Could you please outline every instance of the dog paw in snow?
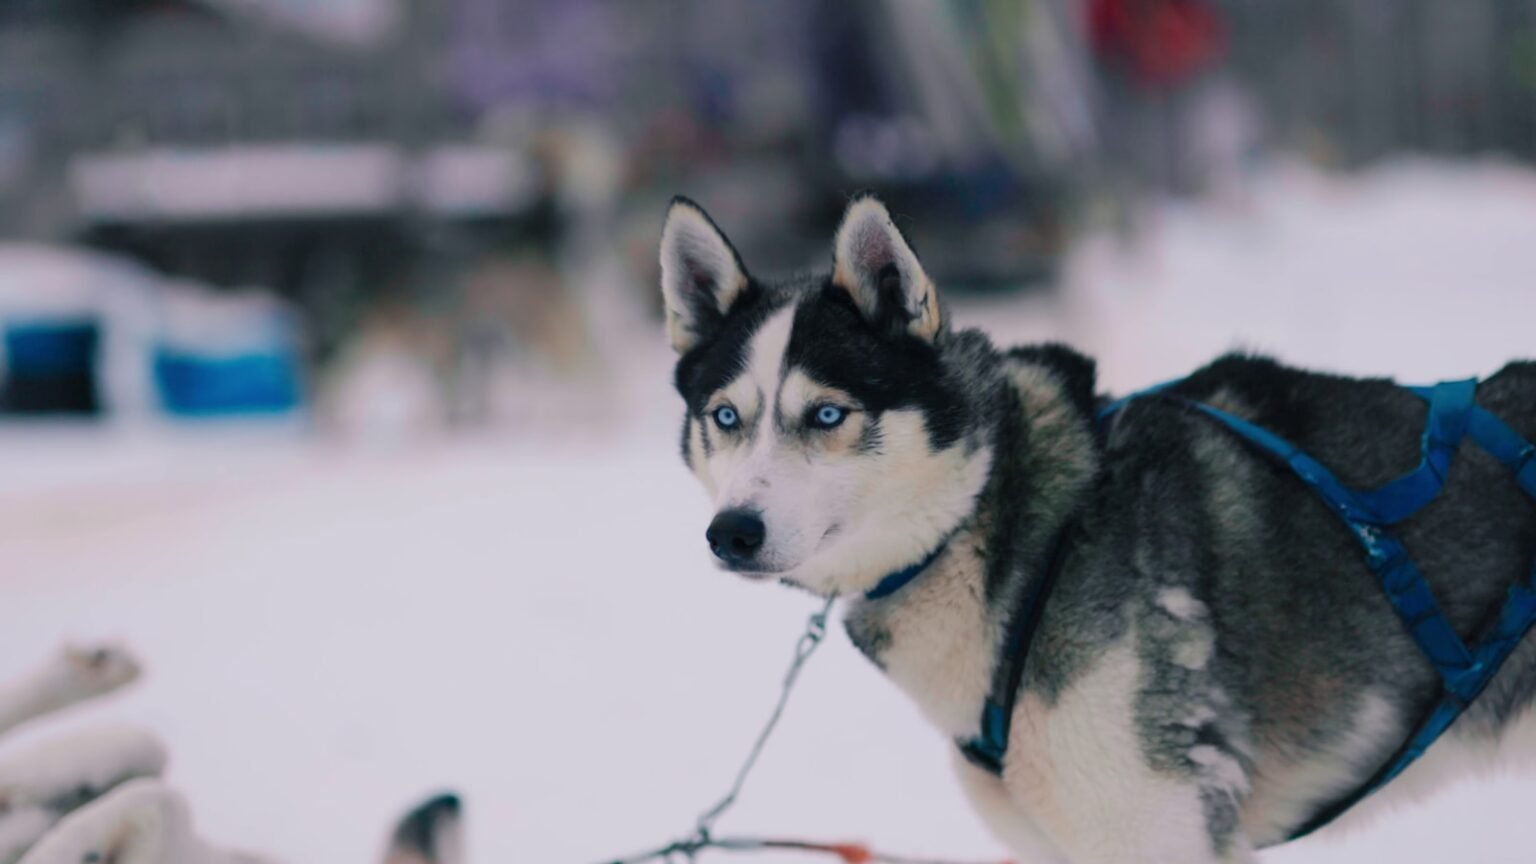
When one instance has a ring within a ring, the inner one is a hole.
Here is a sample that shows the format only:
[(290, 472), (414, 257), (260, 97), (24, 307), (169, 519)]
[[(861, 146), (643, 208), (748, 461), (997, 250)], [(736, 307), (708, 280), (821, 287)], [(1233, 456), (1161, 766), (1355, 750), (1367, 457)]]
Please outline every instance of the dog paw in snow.
[(27, 675), (12, 682), (0, 683), (0, 733), (34, 719), (116, 690), (136, 680), (142, 669), (136, 657), (124, 647), (115, 643), (103, 643), (65, 646)]
[(136, 680), (141, 672), (141, 665), (135, 656), (123, 645), (112, 642), (80, 645), (74, 644), (64, 646), (59, 657), (61, 680), (82, 699), (111, 692)]

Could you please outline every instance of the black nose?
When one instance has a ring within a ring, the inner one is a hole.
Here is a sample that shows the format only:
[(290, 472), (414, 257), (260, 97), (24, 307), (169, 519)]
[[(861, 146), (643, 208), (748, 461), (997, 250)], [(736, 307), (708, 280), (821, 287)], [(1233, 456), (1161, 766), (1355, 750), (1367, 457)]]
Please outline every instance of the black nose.
[(765, 526), (758, 514), (750, 510), (736, 509), (721, 512), (713, 519), (706, 532), (706, 538), (713, 553), (727, 563), (737, 564), (749, 562), (764, 544)]

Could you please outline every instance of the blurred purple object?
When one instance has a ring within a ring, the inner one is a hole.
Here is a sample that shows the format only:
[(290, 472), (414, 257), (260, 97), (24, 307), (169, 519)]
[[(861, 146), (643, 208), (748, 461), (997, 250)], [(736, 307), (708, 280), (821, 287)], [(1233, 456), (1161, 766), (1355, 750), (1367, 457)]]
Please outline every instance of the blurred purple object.
[(566, 0), (557, 4), (532, 0), (461, 0), (453, 6), (449, 51), (450, 88), (473, 109), (482, 111), (514, 103), (542, 107), (597, 107), (610, 101), (616, 90), (615, 40), (612, 35), (610, 6), (597, 0)]

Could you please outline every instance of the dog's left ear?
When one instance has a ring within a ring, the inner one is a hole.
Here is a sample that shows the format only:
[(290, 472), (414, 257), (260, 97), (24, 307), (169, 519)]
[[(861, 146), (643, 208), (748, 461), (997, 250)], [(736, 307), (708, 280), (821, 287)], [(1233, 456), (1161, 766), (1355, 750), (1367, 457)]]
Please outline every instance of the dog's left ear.
[(671, 202), (663, 231), (660, 249), (661, 284), (666, 312), (667, 333), (677, 353), (684, 353), (716, 331), (735, 302), (746, 292), (750, 279), (736, 250), (703, 209), (689, 199), (679, 196)]
[(894, 224), (886, 208), (874, 197), (861, 197), (851, 203), (835, 236), (833, 283), (849, 293), (866, 318), (882, 330), (893, 333), (905, 332), (926, 342), (933, 342), (941, 330), (942, 320), (936, 288), (922, 268), (917, 257)]

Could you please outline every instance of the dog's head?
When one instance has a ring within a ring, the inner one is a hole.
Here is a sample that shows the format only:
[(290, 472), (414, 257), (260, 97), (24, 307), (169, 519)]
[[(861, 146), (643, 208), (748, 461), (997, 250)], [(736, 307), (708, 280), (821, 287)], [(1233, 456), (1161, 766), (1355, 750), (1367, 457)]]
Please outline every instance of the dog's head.
[(703, 210), (685, 198), (673, 201), (662, 237), (661, 266), (668, 334), (679, 356), (674, 380), (687, 405), (682, 454), (713, 500), (716, 511), (705, 535), (710, 547), (724, 568), (750, 576), (776, 577), (821, 593), (867, 591), (885, 574), (924, 558), (969, 512), (990, 465), (990, 451), (977, 435), (964, 361), (954, 358), (956, 338), (948, 331), (935, 286), (881, 204), (870, 197), (852, 202), (835, 237), (832, 273), (768, 284), (751, 276), (734, 248)]

